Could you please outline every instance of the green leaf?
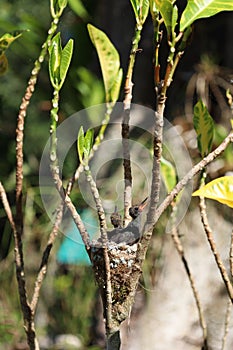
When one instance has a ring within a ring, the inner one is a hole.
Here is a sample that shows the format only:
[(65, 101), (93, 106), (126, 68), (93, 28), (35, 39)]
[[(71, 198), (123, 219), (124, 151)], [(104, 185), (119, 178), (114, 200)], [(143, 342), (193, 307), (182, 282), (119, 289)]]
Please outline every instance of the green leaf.
[(67, 74), (67, 72), (69, 68), (73, 52), (73, 41), (74, 40), (70, 39), (62, 51), (60, 66), (60, 83), (59, 88), (61, 88), (63, 84)]
[(202, 156), (203, 157), (208, 154), (211, 150), (214, 133), (214, 123), (212, 118), (209, 113), (207, 108), (201, 100), (199, 101), (198, 101), (194, 107), (194, 114), (193, 121), (195, 130), (197, 134), (197, 138), (198, 148)]
[(77, 146), (78, 154), (80, 162), (81, 163), (83, 163), (83, 158), (85, 143), (84, 131), (82, 125), (79, 130), (77, 141)]
[(93, 129), (88, 129), (85, 136), (84, 147), (84, 156), (85, 160), (88, 160), (89, 155), (93, 145), (94, 131)]
[(57, 33), (55, 37), (52, 40), (51, 46), (49, 48), (49, 55), (50, 53), (49, 62), (49, 67), (50, 79), (52, 83), (53, 87), (58, 88), (59, 85), (61, 81), (60, 76), (60, 67), (62, 52), (61, 44), (60, 33)]
[(6, 55), (3, 53), (0, 57), (0, 76), (5, 74), (8, 68), (8, 61)]
[(81, 0), (68, 0), (70, 8), (71, 8), (74, 13), (83, 19), (87, 19), (89, 16), (89, 15)]
[(123, 71), (121, 68), (118, 72), (118, 76), (117, 74), (114, 80), (114, 83), (111, 90), (111, 99), (114, 104), (118, 99), (120, 91), (123, 75)]
[(216, 200), (221, 203), (225, 204), (232, 208), (233, 208), (233, 176), (225, 176), (216, 179), (210, 182), (193, 193), (192, 196), (198, 196)]
[(150, 3), (149, 5), (149, 0), (142, 0), (140, 6), (140, 24), (143, 25), (148, 15), (149, 11)]
[(138, 25), (141, 27), (144, 23), (148, 15), (149, 9), (150, 3), (149, 5), (149, 0), (130, 0), (132, 6), (135, 14), (135, 18)]
[(171, 28), (172, 32), (172, 36), (175, 37), (176, 35), (175, 30), (176, 24), (177, 26), (178, 14), (178, 9), (176, 5), (173, 8), (172, 17)]
[(49, 48), (49, 55), (50, 53), (49, 62), (49, 67), (50, 79), (52, 83), (53, 87), (60, 90), (64, 82), (70, 63), (72, 57), (73, 49), (73, 41), (71, 38), (66, 45), (62, 51), (60, 33), (57, 33), (55, 37), (52, 40), (51, 46)]
[(177, 182), (176, 172), (174, 166), (169, 161), (162, 157), (161, 160), (160, 167), (161, 165), (161, 173), (166, 189), (169, 194), (171, 191), (175, 186)]
[(55, 18), (60, 17), (63, 11), (67, 5), (67, 0), (50, 0), (50, 9), (52, 17)]
[(158, 17), (159, 12), (157, 6), (155, 2), (155, 0), (149, 0), (150, 11), (153, 21)]
[[(116, 91), (119, 86), (119, 77), (121, 76), (120, 69), (120, 60), (119, 55), (117, 51), (111, 42), (108, 38), (105, 33), (90, 24), (89, 23), (87, 27), (92, 42), (96, 48), (100, 63), (104, 82), (106, 98), (106, 102), (112, 102), (116, 100)], [(117, 84), (117, 86), (114, 85)]]
[(168, 34), (169, 35), (171, 34), (172, 24), (173, 5), (175, 1), (173, 0), (154, 0), (157, 8), (158, 8), (159, 12), (160, 12), (165, 24)]
[(189, 0), (185, 9), (183, 13), (182, 14), (180, 22), (180, 31), (182, 32), (196, 20), (201, 18), (205, 18), (213, 16), (218, 13), (222, 11), (232, 11), (233, 9), (233, 1), (231, 0)]
[(139, 22), (139, 12), (140, 4), (140, 0), (130, 0), (132, 6), (134, 11), (135, 15), (136, 22)]
[(12, 43), (22, 35), (25, 30), (20, 30), (22, 31), (17, 31), (10, 33), (6, 33), (1, 37), (0, 38), (0, 56), (7, 50)]

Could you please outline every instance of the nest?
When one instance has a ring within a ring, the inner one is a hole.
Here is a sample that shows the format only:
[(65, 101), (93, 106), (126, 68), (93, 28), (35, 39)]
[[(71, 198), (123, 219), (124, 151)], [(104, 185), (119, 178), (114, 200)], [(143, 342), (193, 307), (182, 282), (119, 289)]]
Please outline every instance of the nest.
[[(138, 276), (141, 270), (137, 262), (137, 244), (132, 245), (132, 246), (124, 244), (117, 244), (113, 242), (108, 242), (107, 251), (109, 259), (110, 275), (111, 275), (112, 311), (114, 316), (117, 321), (121, 322), (128, 317), (134, 296), (138, 278), (136, 278), (135, 273)], [(106, 264), (104, 258), (104, 248), (97, 245), (94, 245), (91, 250), (91, 258), (95, 275), (95, 277), (100, 289), (104, 307), (106, 304)]]

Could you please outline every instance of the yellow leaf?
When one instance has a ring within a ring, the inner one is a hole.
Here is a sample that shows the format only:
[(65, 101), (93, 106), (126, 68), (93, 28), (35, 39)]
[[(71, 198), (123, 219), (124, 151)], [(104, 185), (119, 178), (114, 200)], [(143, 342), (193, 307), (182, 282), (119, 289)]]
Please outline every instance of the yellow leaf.
[(219, 201), (219, 202), (227, 205), (232, 208), (233, 208), (233, 176), (223, 176), (225, 177), (218, 178), (210, 182), (193, 193), (192, 196), (199, 196)]

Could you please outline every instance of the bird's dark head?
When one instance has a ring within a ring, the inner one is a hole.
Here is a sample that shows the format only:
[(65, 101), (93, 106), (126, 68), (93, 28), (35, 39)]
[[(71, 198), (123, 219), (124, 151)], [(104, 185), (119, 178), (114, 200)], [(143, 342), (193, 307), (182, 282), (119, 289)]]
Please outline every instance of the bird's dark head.
[(129, 215), (133, 218), (131, 219), (136, 219), (142, 212), (148, 203), (148, 197), (147, 197), (140, 203), (141, 204), (135, 205), (129, 208)]

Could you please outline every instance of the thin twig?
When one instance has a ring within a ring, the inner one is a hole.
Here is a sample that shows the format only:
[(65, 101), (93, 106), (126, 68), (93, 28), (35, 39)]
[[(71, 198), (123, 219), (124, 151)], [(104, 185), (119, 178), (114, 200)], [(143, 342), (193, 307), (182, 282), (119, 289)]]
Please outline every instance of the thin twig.
[[(210, 163), (224, 151), (231, 142), (233, 142), (233, 132), (230, 132), (229, 134), (223, 141), (215, 150), (210, 153), (192, 168), (177, 184), (174, 188), (166, 197), (157, 209), (156, 214), (153, 221), (153, 226), (155, 225), (162, 214), (172, 202), (174, 199), (181, 191), (194, 177), (199, 172)], [(149, 229), (153, 230), (153, 227), (149, 227)]]
[(124, 192), (124, 216), (123, 223), (125, 227), (130, 221), (129, 210), (132, 204), (132, 175), (130, 154), (129, 139), (129, 127), (130, 113), (132, 97), (133, 84), (132, 79), (135, 62), (136, 55), (141, 37), (142, 25), (139, 29), (137, 24), (132, 42), (131, 52), (130, 53), (128, 65), (126, 77), (124, 89), (124, 102), (123, 100), (124, 109), (122, 119), (122, 140), (123, 158), (124, 180), (125, 185)]
[(85, 166), (85, 171), (87, 182), (89, 183), (92, 194), (93, 197), (95, 202), (98, 216), (100, 225), (101, 239), (102, 237), (103, 242), (107, 243), (107, 226), (106, 222), (105, 215), (101, 199), (100, 198), (99, 192), (95, 182), (92, 176), (90, 169), (88, 165)]
[(222, 340), (222, 345), (221, 350), (224, 350), (226, 345), (227, 337), (227, 336), (229, 332), (230, 315), (232, 308), (232, 303), (230, 299), (228, 299), (226, 311), (224, 326), (224, 332)]
[[(201, 303), (200, 299), (199, 294), (196, 287), (193, 275), (192, 274), (187, 260), (185, 256), (184, 249), (181, 241), (179, 237), (178, 230), (176, 226), (176, 222), (174, 220), (172, 227), (172, 231), (171, 235), (176, 249), (182, 261), (189, 280), (198, 311), (200, 325), (202, 330), (203, 336), (203, 344), (206, 350), (208, 348), (207, 341), (207, 328)], [(173, 206), (172, 216), (175, 218), (175, 213), (177, 207), (175, 203)]]
[(130, 157), (129, 136), (129, 128), (130, 110), (128, 109), (129, 110), (124, 110), (123, 114), (122, 127), (122, 143), (123, 157), (124, 179), (124, 216), (123, 225), (126, 226), (129, 222), (130, 220), (129, 209), (132, 205), (132, 180), (131, 161)]
[(9, 202), (4, 188), (0, 181), (0, 196), (7, 216), (13, 231), (14, 243), (14, 252), (15, 258), (16, 274), (18, 285), (19, 294), (21, 307), (24, 319), (24, 325), (27, 337), (28, 343), (31, 350), (33, 349), (38, 350), (39, 348), (38, 342), (36, 338), (34, 323), (32, 311), (29, 303), (27, 295), (25, 278), (24, 263), (22, 245), (22, 240), (16, 229), (16, 225), (14, 220)]
[(48, 34), (46, 40), (42, 46), (40, 54), (38, 58), (35, 62), (27, 86), (25, 93), (22, 99), (17, 120), (16, 135), (16, 224), (17, 230), (20, 234), (22, 233), (23, 225), (22, 198), (23, 178), (23, 161), (24, 163), (23, 154), (24, 130), (24, 122), (29, 104), (34, 91), (40, 69), (43, 62), (47, 53), (47, 50), (51, 42), (51, 39), (55, 32), (57, 28), (58, 22), (58, 17), (52, 21), (50, 29), (48, 30)]
[(106, 305), (104, 305), (105, 310), (106, 322), (106, 326), (107, 338), (112, 332), (112, 293), (111, 276), (110, 261), (108, 253), (107, 240), (108, 242), (107, 233), (107, 227), (106, 222), (105, 215), (101, 199), (100, 198), (99, 192), (88, 165), (85, 165), (85, 171), (86, 177), (91, 189), (92, 194), (95, 201), (97, 211), (99, 219), (101, 236), (103, 245), (103, 251), (105, 267), (105, 272), (106, 276), (105, 281), (106, 290), (105, 288), (106, 300)]
[(210, 228), (207, 216), (205, 200), (203, 197), (200, 197), (200, 212), (203, 225), (209, 244), (215, 259), (217, 265), (221, 275), (224, 283), (225, 283), (226, 289), (230, 298), (232, 303), (233, 303), (233, 287), (230, 280), (225, 267), (223, 263), (219, 253), (217, 250), (216, 243), (215, 243), (211, 228)]
[(166, 197), (156, 210), (152, 221), (145, 224), (142, 231), (143, 235), (141, 239), (141, 244), (138, 244), (137, 257), (140, 265), (144, 261), (145, 257), (150, 241), (153, 230), (155, 226), (162, 214), (186, 185), (192, 180), (194, 176), (204, 168), (224, 151), (231, 142), (233, 142), (233, 130), (216, 149), (210, 153), (197, 164), (181, 179), (170, 193)]
[(63, 214), (63, 210), (64, 206), (63, 202), (62, 202), (57, 210), (57, 213), (53, 228), (49, 236), (49, 238), (45, 249), (43, 253), (41, 264), (39, 270), (35, 283), (34, 292), (31, 301), (31, 309), (33, 314), (35, 314), (36, 308), (38, 303), (40, 291), (42, 284), (47, 272), (48, 259), (56, 237), (62, 220)]

